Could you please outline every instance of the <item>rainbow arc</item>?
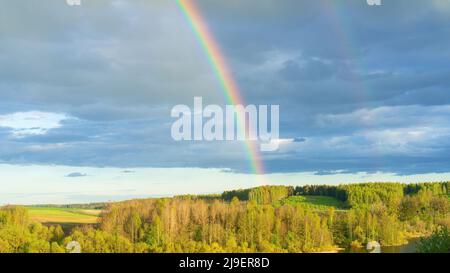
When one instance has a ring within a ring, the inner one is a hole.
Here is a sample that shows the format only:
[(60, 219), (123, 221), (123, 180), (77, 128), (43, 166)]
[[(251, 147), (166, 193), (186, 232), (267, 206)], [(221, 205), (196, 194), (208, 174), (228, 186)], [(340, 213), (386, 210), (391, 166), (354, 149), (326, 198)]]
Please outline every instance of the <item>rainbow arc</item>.
[[(201, 46), (204, 51), (209, 62), (220, 84), (228, 104), (235, 105), (246, 105), (241, 95), (241, 93), (228, 65), (224, 55), (219, 45), (209, 29), (207, 24), (198, 8), (192, 0), (177, 0), (175, 1), (189, 23)], [(258, 176), (258, 182), (260, 183), (267, 184), (262, 158), (256, 142), (245, 139), (244, 144), (248, 159), (251, 171)], [(239, 127), (245, 131), (245, 116), (241, 115), (237, 115), (237, 123)]]

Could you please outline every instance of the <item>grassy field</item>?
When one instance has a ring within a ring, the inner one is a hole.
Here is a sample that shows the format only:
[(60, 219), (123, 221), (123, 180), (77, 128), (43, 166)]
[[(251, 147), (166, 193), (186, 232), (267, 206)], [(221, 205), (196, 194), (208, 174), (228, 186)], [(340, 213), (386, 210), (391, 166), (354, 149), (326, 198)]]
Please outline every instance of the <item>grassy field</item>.
[(98, 222), (98, 217), (102, 210), (96, 210), (74, 209), (68, 208), (46, 207), (27, 207), (31, 220), (43, 223), (51, 223), (74, 224), (93, 224)]
[(281, 204), (300, 205), (308, 207), (315, 209), (327, 209), (331, 207), (335, 207), (337, 209), (343, 209), (344, 207), (344, 203), (337, 199), (332, 197), (324, 196), (308, 196), (304, 195), (306, 196), (292, 196), (285, 199), (281, 200)]

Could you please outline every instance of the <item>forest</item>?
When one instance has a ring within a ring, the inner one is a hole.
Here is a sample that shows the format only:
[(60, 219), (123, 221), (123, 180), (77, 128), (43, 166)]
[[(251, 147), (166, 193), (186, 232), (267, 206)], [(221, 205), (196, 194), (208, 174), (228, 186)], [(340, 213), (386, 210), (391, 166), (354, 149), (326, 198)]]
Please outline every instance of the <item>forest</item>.
[(186, 195), (169, 198), (152, 198), (100, 204), (94, 206), (103, 209), (97, 224), (82, 224), (68, 229), (56, 224), (50, 224), (31, 221), (26, 207), (16, 206), (7, 206), (0, 208), (0, 253), (28, 253), (68, 252), (67, 244), (72, 241), (79, 242), (82, 252), (97, 253), (117, 253), (134, 252), (138, 253), (203, 252), (267, 252), (293, 253), (316, 252), (336, 252), (343, 249), (364, 247), (367, 242), (376, 241), (385, 246), (394, 246), (403, 244), (412, 238), (421, 237), (417, 252), (450, 252), (450, 182), (409, 184), (393, 183), (367, 183), (332, 186), (328, 185), (284, 186), (263, 186), (249, 189), (235, 190), (213, 195)]

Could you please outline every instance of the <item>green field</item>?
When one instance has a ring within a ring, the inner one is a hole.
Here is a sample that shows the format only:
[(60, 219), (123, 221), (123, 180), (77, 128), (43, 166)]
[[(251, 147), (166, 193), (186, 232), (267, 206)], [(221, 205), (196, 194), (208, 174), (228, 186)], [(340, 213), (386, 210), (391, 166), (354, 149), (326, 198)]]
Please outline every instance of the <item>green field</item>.
[(316, 209), (327, 209), (331, 207), (335, 207), (337, 209), (342, 209), (345, 207), (343, 202), (333, 197), (325, 196), (311, 196), (304, 195), (300, 196), (292, 196), (282, 200), (279, 202), (283, 205), (287, 204), (292, 205), (300, 205), (311, 208)]
[(77, 209), (69, 208), (47, 207), (27, 207), (31, 220), (43, 223), (51, 223), (74, 224), (93, 224), (98, 222), (99, 216), (102, 210), (95, 210)]

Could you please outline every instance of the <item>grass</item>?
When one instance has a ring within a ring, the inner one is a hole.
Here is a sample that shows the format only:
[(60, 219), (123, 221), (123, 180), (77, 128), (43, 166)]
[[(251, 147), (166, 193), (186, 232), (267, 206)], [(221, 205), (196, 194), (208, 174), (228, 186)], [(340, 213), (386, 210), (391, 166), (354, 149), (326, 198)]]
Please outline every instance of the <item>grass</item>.
[(28, 210), (31, 220), (43, 223), (53, 223), (76, 224), (93, 224), (98, 222), (99, 215), (102, 211), (98, 210), (74, 209), (68, 208), (46, 207), (28, 207)]
[(342, 209), (345, 207), (343, 202), (333, 197), (325, 196), (311, 196), (304, 195), (300, 196), (292, 196), (287, 198), (280, 201), (282, 205), (286, 204), (293, 205), (300, 205), (308, 207), (315, 209), (327, 209), (331, 207), (333, 207), (337, 209)]

